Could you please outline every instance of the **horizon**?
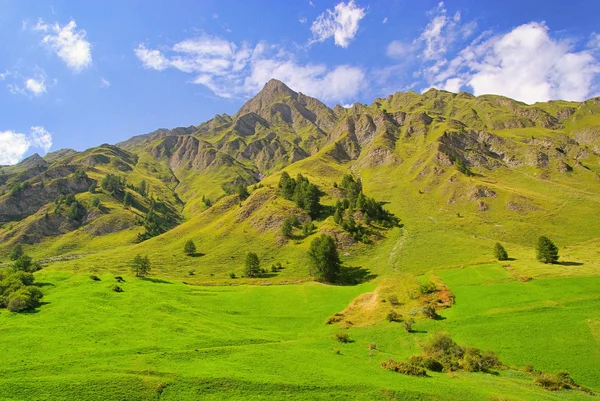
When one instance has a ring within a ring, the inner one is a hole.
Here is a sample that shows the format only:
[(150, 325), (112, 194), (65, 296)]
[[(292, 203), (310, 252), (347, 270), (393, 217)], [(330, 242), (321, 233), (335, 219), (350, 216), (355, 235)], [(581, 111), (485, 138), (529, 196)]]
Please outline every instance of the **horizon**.
[[(232, 115), (270, 79), (279, 79), (293, 90), (318, 99), (330, 107), (372, 103), (375, 99), (401, 92), (425, 93), (430, 87), (455, 93), (467, 92), (476, 96), (487, 94), (504, 96), (529, 104), (551, 100), (583, 101), (600, 95), (600, 34), (596, 32), (593, 9), (600, 6), (581, 0), (559, 13), (551, 4), (541, 9), (535, 1), (522, 6), (517, 16), (507, 12), (506, 2), (494, 1), (482, 5), (470, 0), (455, 3), (427, 1), (416, 6), (400, 0), (389, 3), (377, 1), (310, 1), (287, 4), (264, 16), (258, 8), (243, 4), (232, 7), (210, 1), (200, 5), (188, 1), (175, 10), (166, 3), (155, 3), (153, 7), (108, 3), (100, 5), (79, 4), (65, 0), (46, 5), (6, 0), (0, 2), (2, 34), (13, 39), (0, 49), (0, 104), (7, 116), (0, 127), (0, 165), (13, 165), (35, 153), (44, 154), (62, 149), (83, 150), (106, 143), (113, 144), (160, 129), (202, 124), (218, 113)], [(573, 12), (579, 5), (591, 10), (582, 17)]]

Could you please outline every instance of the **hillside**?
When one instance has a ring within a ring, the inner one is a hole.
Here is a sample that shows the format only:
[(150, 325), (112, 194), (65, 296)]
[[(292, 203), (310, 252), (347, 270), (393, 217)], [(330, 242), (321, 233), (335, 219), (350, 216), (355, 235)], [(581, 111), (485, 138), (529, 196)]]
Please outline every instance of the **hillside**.
[[(596, 399), (580, 390), (550, 392), (532, 384), (523, 367), (529, 364), (546, 371), (568, 370), (577, 383), (600, 392), (600, 320), (598, 295), (600, 220), (595, 218), (600, 207), (600, 97), (581, 102), (553, 101), (529, 105), (499, 96), (439, 91), (397, 93), (365, 105), (332, 108), (273, 79), (233, 115), (221, 114), (196, 126), (157, 130), (113, 145), (107, 144), (80, 152), (68, 149), (28, 158), (13, 166), (0, 166), (0, 263), (8, 264), (9, 253), (17, 244), (44, 266), (35, 276), (43, 284), (44, 304), (33, 314), (12, 315), (2, 309), (0, 317), (3, 336), (21, 342), (17, 351), (0, 346), (10, 365), (1, 366), (0, 392), (19, 394), (13, 399), (33, 399), (38, 394), (65, 394), (82, 399), (98, 399), (97, 388), (105, 399), (182, 399), (260, 396), (276, 399), (290, 394), (299, 399), (340, 398), (385, 399)], [(433, 380), (393, 374), (378, 367), (382, 359), (405, 359), (417, 352), (430, 334), (447, 330), (457, 342), (494, 351), (507, 366), (498, 377), (481, 373), (433, 373)], [(343, 265), (341, 285), (331, 286), (311, 282), (308, 251), (311, 241), (323, 233), (334, 237)], [(338, 205), (353, 195), (348, 176), (361, 183), (364, 196), (376, 202), (390, 220), (369, 218), (364, 209), (345, 209), (343, 219), (357, 221), (359, 235), (335, 219)], [(279, 184), (284, 172), (295, 178), (299, 173), (318, 188), (321, 206), (316, 213), (283, 196)], [(537, 262), (534, 247), (540, 235), (551, 237), (561, 251), (558, 265)], [(73, 349), (66, 351), (64, 365), (55, 362), (26, 389), (21, 389), (25, 375), (41, 373), (44, 360), (55, 360), (69, 342), (69, 327), (76, 327)], [(152, 263), (151, 277), (144, 281), (131, 277), (130, 262), (135, 254), (147, 255)], [(45, 334), (20, 335), (31, 324), (48, 333), (58, 330), (57, 343), (41, 345), (39, 356), (25, 352)], [(258, 278), (243, 277), (246, 253), (256, 252), (267, 272)], [(414, 315), (418, 329), (414, 336), (385, 318), (391, 309), (405, 317)], [(509, 262), (497, 263), (491, 250), (498, 241), (508, 249)], [(416, 311), (433, 304), (443, 318), (429, 321)], [(413, 297), (411, 293), (430, 280), (437, 285), (433, 294)], [(116, 275), (125, 277), (123, 295), (106, 289)], [(330, 339), (339, 330), (347, 330), (354, 342), (341, 345)], [(281, 233), (285, 221), (292, 218), (298, 222), (290, 236)], [(197, 254), (189, 257), (182, 250), (189, 239), (196, 243)], [(139, 330), (145, 338), (132, 340), (127, 334)], [(556, 330), (558, 338), (535, 341)], [(253, 371), (254, 360), (270, 360)], [(323, 324), (338, 312), (337, 324)], [(315, 370), (308, 369), (313, 360), (323, 361)], [(88, 280), (91, 273), (100, 277), (100, 282)], [(239, 195), (240, 183), (250, 194)], [(28, 366), (17, 367), (20, 357)]]

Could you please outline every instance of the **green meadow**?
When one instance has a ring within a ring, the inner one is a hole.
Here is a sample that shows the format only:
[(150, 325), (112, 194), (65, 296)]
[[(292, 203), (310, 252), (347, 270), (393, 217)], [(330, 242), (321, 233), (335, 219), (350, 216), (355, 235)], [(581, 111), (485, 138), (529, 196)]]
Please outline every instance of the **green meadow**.
[[(417, 320), (414, 333), (406, 333), (398, 323), (382, 322), (363, 327), (349, 328), (325, 324), (327, 317), (344, 309), (355, 297), (375, 289), (379, 280), (355, 286), (331, 286), (315, 283), (284, 285), (195, 286), (156, 278), (142, 279), (126, 276), (122, 294), (107, 288), (115, 282), (112, 274), (100, 274), (101, 281), (91, 281), (88, 275), (41, 270), (36, 278), (45, 295), (43, 305), (30, 313), (16, 314), (0, 311), (0, 398), (10, 400), (120, 400), (271, 399), (494, 400), (584, 400), (597, 398), (576, 390), (551, 392), (534, 385), (532, 377), (520, 371), (527, 363), (545, 371), (567, 370), (578, 383), (600, 392), (600, 277), (550, 278), (520, 282), (498, 265), (492, 264), (436, 272), (456, 295), (456, 305), (442, 312), (443, 320)], [(509, 368), (495, 374), (473, 373), (432, 373), (425, 379), (382, 370), (379, 363), (390, 358), (403, 359), (420, 352), (420, 345), (435, 331), (446, 331), (459, 343), (494, 351)], [(334, 341), (335, 333), (347, 331), (352, 342), (345, 344)]]

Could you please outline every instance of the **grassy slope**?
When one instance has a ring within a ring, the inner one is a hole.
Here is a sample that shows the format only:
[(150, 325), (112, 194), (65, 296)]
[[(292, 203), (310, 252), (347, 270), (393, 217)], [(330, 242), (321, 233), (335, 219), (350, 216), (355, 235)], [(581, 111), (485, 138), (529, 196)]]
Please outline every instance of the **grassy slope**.
[[(114, 293), (108, 288), (113, 276), (104, 274), (101, 282), (92, 281), (84, 275), (43, 271), (37, 274), (48, 302), (33, 314), (0, 313), (1, 346), (0, 393), (19, 400), (40, 398), (96, 400), (133, 399), (198, 399), (249, 398), (332, 399), (451, 399), (478, 400), (498, 395), (513, 400), (592, 399), (581, 392), (553, 393), (534, 387), (530, 377), (515, 371), (501, 371), (499, 376), (481, 374), (435, 375), (428, 379), (413, 378), (385, 371), (379, 367), (380, 361), (390, 357), (403, 358), (418, 351), (418, 344), (427, 334), (406, 334), (399, 324), (385, 322), (369, 327), (348, 330), (354, 342), (340, 345), (331, 338), (340, 328), (322, 324), (328, 315), (343, 308), (353, 297), (374, 287), (373, 283), (352, 287), (329, 287), (317, 284), (286, 286), (195, 287), (173, 282), (142, 280), (125, 277), (124, 293)], [(449, 330), (458, 340), (487, 348), (497, 348), (505, 362), (520, 365), (532, 361), (540, 368), (570, 367), (575, 378), (588, 386), (598, 389), (598, 367), (590, 355), (575, 365), (569, 352), (556, 352), (552, 358), (544, 358), (544, 347), (556, 345), (559, 339), (549, 339), (547, 344), (537, 344), (521, 329), (502, 334), (501, 346), (496, 342), (503, 320), (495, 318), (493, 295), (501, 292), (515, 301), (509, 306), (530, 305), (537, 299), (544, 299), (544, 281), (528, 283), (532, 295), (520, 300), (518, 288), (510, 289), (511, 280), (495, 273), (488, 285), (476, 286), (478, 269), (464, 269), (443, 277), (456, 286), (459, 305), (445, 313), (447, 320), (418, 322), (417, 330)], [(598, 353), (599, 346), (581, 324), (573, 324), (561, 338), (579, 352)], [(569, 319), (578, 322), (593, 309), (597, 321), (597, 296), (578, 301), (580, 310)], [(579, 285), (569, 285), (558, 298), (565, 303), (581, 297), (583, 290)], [(535, 319), (540, 332), (554, 328), (553, 319)], [(489, 298), (487, 302), (473, 305), (468, 297)], [(377, 350), (369, 351), (368, 344), (377, 343)], [(519, 353), (518, 343), (527, 349), (528, 353)], [(486, 326), (481, 326), (481, 315), (486, 316)], [(490, 267), (483, 267), (481, 275), (486, 275)], [(523, 324), (517, 313), (515, 325)]]

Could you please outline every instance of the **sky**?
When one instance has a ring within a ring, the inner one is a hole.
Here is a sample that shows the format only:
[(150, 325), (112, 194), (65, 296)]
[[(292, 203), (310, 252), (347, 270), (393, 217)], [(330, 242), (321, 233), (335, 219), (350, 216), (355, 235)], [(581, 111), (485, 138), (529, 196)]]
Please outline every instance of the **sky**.
[(153, 1), (0, 0), (0, 165), (13, 164), (34, 153), (42, 155), (63, 148), (84, 149), (106, 143), (115, 143), (156, 129), (197, 125), (223, 112), (232, 115), (271, 78), (279, 79), (295, 90), (318, 98), (330, 106), (366, 103), (399, 91), (423, 92), (432, 87), (457, 92), (504, 95), (530, 104), (555, 99), (580, 101), (600, 95), (600, 0), (447, 0), (443, 2), (423, 0), (273, 0), (235, 1), (187, 0)]

